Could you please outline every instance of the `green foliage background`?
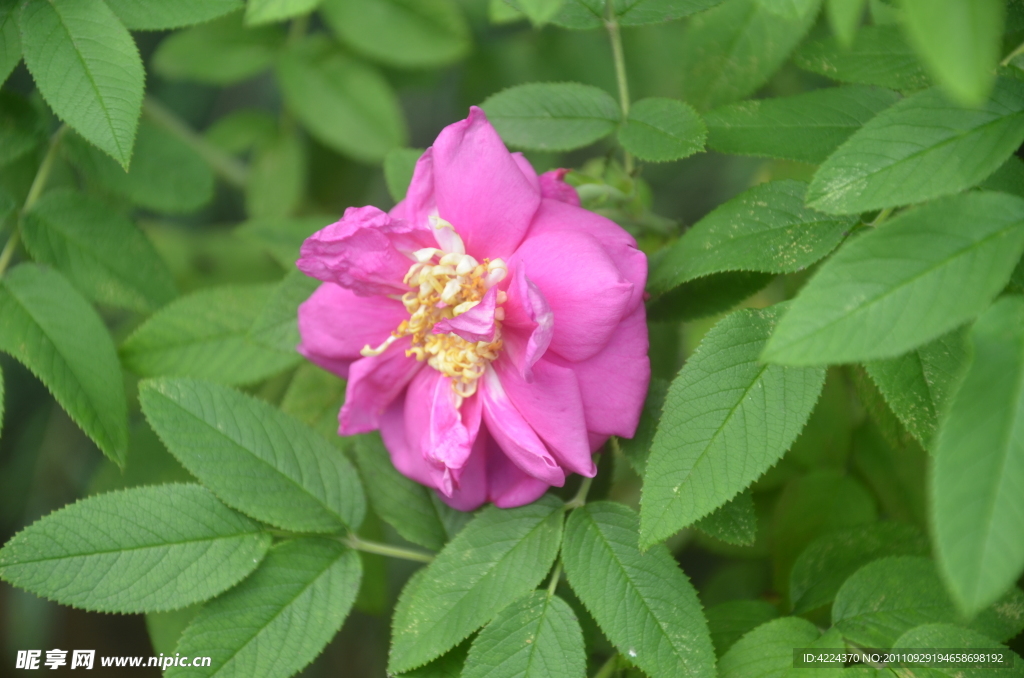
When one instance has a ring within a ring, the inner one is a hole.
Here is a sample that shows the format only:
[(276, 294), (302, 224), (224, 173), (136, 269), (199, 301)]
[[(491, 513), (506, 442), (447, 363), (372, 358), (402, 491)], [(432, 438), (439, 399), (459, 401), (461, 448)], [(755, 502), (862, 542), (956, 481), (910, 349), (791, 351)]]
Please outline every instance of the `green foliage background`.
[[(168, 676), (614, 677), (952, 676), (950, 668), (792, 669), (793, 648), (1000, 648), (1017, 653), (1013, 669), (977, 669), (983, 676), (1024, 676), (1024, 263), (1024, 3), (1019, 0), (168, 0), (0, 0), (0, 580), (0, 674), (14, 666), (18, 649), (97, 649), (99, 655), (212, 655), (211, 668), (171, 667)], [(627, 227), (650, 257), (648, 310), (653, 378), (638, 434), (606, 445), (594, 483), (576, 478), (529, 507), (462, 514), (394, 470), (377, 435), (340, 439), (334, 431), (346, 384), (297, 356), (296, 308), (317, 285), (293, 268), (300, 242), (353, 205), (390, 206), (402, 198), (421, 150), (472, 105), (481, 105), (510, 148), (523, 151), (539, 171), (565, 166), (585, 205)]]

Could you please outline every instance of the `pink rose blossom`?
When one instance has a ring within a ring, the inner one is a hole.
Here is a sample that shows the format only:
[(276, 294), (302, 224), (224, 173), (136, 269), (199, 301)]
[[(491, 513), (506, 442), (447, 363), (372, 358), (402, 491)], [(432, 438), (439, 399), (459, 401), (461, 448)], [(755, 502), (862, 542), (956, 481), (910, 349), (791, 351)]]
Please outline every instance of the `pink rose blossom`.
[(523, 155), (509, 153), (481, 110), (474, 106), (467, 119), (448, 126), (419, 160), (406, 198), (387, 214), (373, 207), (349, 208), (340, 221), (312, 235), (303, 245), (297, 267), (324, 282), (299, 309), (300, 352), (315, 363), (348, 379), (346, 402), (339, 415), (339, 434), (350, 435), (379, 429), (397, 470), (440, 493), (456, 509), (471, 510), (488, 501), (505, 508), (531, 503), (572, 472), (591, 477), (597, 472), (590, 456), (612, 435), (630, 437), (635, 432), (650, 376), (643, 290), (647, 272), (646, 258), (630, 235), (610, 220), (581, 208), (575, 190), (563, 181), (564, 169), (538, 176)]

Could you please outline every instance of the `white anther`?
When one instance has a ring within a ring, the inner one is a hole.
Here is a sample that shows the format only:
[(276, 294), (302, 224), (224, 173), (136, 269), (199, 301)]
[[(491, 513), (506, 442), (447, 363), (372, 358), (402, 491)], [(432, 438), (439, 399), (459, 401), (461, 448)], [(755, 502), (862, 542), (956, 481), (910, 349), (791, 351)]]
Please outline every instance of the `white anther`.
[(498, 304), (502, 304), (506, 302), (508, 298), (507, 293), (499, 290), (497, 294), (496, 300)]
[(499, 258), (488, 263), (488, 271), (485, 280), (485, 285), (488, 289), (500, 282), (506, 277), (508, 271), (505, 262)]
[(464, 302), (454, 307), (453, 311), (453, 315), (456, 316), (460, 315), (470, 310), (479, 304), (479, 301), (467, 301), (469, 302)]
[(458, 280), (449, 280), (446, 284), (441, 294), (441, 301), (449, 305), (458, 297), (461, 291), (461, 286)]
[(360, 350), (360, 354), (365, 357), (370, 357), (379, 355), (385, 351), (392, 343), (398, 339), (398, 337), (394, 335), (390, 335), (384, 342), (374, 349), (368, 343), (364, 348)]
[(494, 316), (495, 320), (499, 321), (503, 321), (505, 318), (505, 310), (499, 307), (494, 310)]
[(419, 263), (425, 263), (431, 260), (434, 256), (443, 254), (439, 249), (427, 247), (416, 251), (412, 253), (414, 259)]
[(462, 276), (470, 274), (478, 265), (477, 260), (470, 255), (463, 255), (461, 260), (457, 265), (456, 270), (456, 274)]
[(456, 253), (448, 252), (441, 257), (439, 262), (441, 265), (456, 266), (460, 263), (464, 255), (461, 255)]
[(434, 231), (435, 238), (441, 248), (446, 252), (452, 253), (465, 254), (465, 248), (463, 240), (456, 232), (452, 224), (436, 215), (431, 215), (428, 220)]

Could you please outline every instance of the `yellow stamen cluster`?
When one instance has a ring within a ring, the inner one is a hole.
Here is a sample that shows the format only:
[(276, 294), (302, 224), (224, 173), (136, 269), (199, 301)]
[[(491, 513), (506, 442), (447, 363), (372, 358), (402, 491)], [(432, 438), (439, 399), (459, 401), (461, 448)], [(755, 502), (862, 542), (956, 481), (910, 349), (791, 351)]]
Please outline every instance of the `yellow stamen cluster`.
[[(412, 289), (400, 298), (410, 315), (381, 346), (374, 349), (368, 346), (363, 349), (362, 355), (377, 355), (399, 338), (410, 336), (413, 345), (405, 352), (451, 378), (454, 391), (459, 397), (468, 398), (476, 392), (477, 382), (490, 362), (496, 359), (502, 346), (500, 322), (504, 314), (500, 307), (495, 309), (495, 333), (492, 341), (471, 342), (453, 333), (434, 334), (433, 330), (436, 323), (465, 313), (480, 303), (489, 288), (505, 277), (506, 267), (500, 259), (480, 263), (468, 254), (447, 253), (429, 247), (415, 253), (416, 260), (403, 280)], [(505, 302), (505, 293), (497, 292), (498, 304)]]

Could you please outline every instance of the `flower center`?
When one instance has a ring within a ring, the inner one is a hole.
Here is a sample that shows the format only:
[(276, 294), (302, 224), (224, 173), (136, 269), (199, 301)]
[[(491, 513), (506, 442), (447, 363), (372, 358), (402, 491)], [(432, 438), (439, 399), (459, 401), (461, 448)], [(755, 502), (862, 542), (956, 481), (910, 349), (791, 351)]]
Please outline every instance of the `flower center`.
[[(410, 337), (413, 345), (405, 352), (452, 379), (452, 388), (459, 397), (468, 398), (476, 392), (478, 379), (483, 375), (489, 363), (497, 358), (502, 346), (500, 321), (504, 319), (504, 308), (494, 307), (493, 336), (479, 341), (471, 341), (453, 332), (435, 333), (434, 328), (440, 322), (453, 319), (480, 305), (489, 289), (506, 277), (507, 267), (501, 259), (479, 261), (464, 252), (447, 252), (434, 248), (426, 248), (413, 253), (415, 260), (403, 280), (412, 289), (400, 297), (410, 317), (402, 322), (386, 341), (377, 348), (364, 347), (361, 352), (364, 356), (378, 355), (392, 343), (403, 337)], [(497, 304), (505, 303), (507, 295), (499, 290), (496, 295)], [(461, 239), (456, 236), (455, 249), (462, 249)]]

